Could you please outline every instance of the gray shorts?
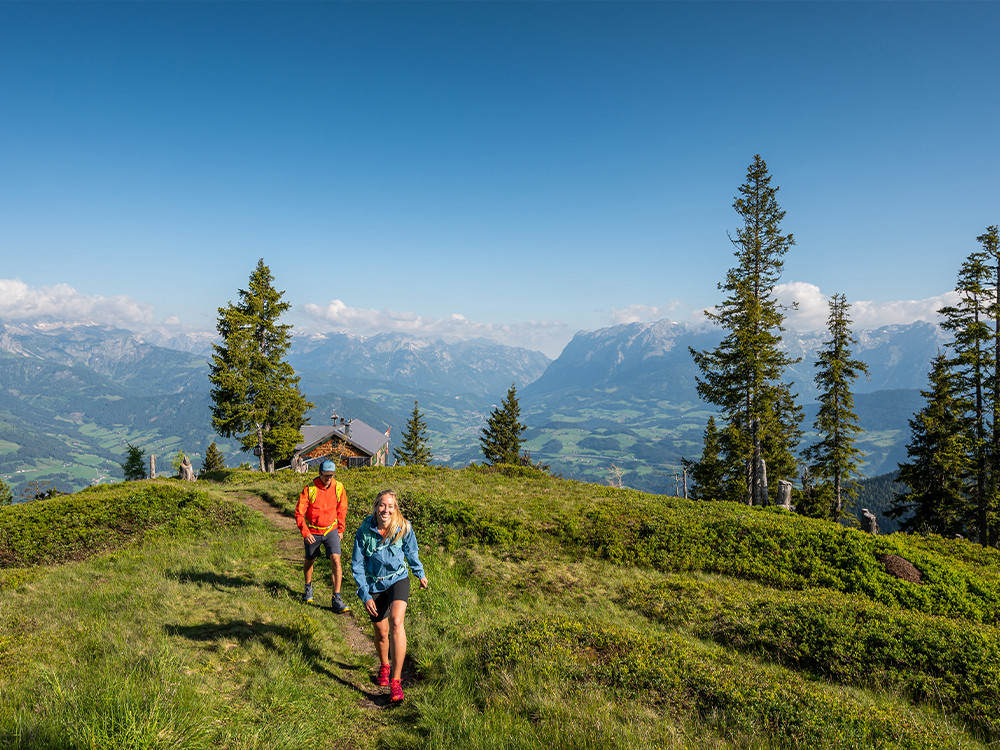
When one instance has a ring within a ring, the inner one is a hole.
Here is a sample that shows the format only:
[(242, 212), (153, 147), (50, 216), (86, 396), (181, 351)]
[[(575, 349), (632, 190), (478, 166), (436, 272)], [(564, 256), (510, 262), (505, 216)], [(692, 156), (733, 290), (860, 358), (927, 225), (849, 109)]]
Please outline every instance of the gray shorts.
[(305, 538), (303, 538), (306, 560), (312, 560), (318, 556), (320, 546), (325, 547), (326, 556), (341, 555), (341, 544), (338, 529), (334, 528), (324, 535), (313, 533), (315, 540), (311, 545)]

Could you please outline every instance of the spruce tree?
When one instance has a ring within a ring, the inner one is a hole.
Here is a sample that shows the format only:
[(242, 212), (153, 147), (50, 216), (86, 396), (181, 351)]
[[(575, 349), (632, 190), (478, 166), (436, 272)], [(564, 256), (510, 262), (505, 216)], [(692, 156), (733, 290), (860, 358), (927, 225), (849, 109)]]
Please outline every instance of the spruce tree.
[(225, 469), (225, 463), (223, 455), (213, 440), (206, 450), (200, 475), (204, 475), (209, 472)]
[(973, 529), (982, 544), (989, 544), (989, 510), (991, 503), (991, 474), (990, 467), (991, 430), (987, 398), (997, 370), (993, 336), (994, 327), (989, 319), (996, 314), (994, 302), (994, 282), (987, 252), (974, 252), (962, 263), (955, 289), (959, 296), (957, 304), (938, 310), (944, 319), (940, 326), (954, 335), (949, 345), (954, 354), (947, 362), (955, 375), (956, 386), (969, 408), (968, 418), (969, 432), (967, 436), (970, 453), (970, 471), (967, 490), (970, 505), (966, 512), (968, 528)]
[(910, 515), (900, 523), (901, 530), (945, 535), (964, 534), (967, 503), (965, 478), (971, 467), (968, 410), (968, 403), (959, 390), (958, 378), (944, 355), (939, 355), (933, 360), (928, 390), (921, 391), (926, 401), (925, 406), (910, 420), (911, 440), (907, 447), (908, 461), (900, 464), (897, 481), (907, 487), (907, 491), (898, 497), (887, 514), (891, 519)]
[(485, 460), (492, 465), (503, 464), (518, 464), (520, 460), (520, 448), (523, 441), (522, 434), (526, 426), (520, 422), (520, 409), (514, 384), (512, 384), (500, 406), (494, 409), (480, 435), (480, 443)]
[(710, 416), (704, 434), (702, 458), (691, 465), (692, 491), (692, 499), (701, 500), (718, 500), (725, 498), (724, 485), (724, 467), (720, 459), (720, 437), (718, 433), (714, 416)]
[(239, 290), (239, 302), (220, 308), (217, 327), (222, 343), (215, 344), (210, 373), (213, 400), (212, 425), (220, 435), (239, 438), (242, 449), (259, 454), (259, 470), (273, 472), (276, 460), (290, 456), (295, 446), (302, 438), (300, 430), (305, 421), (305, 414), (313, 405), (299, 391), (299, 378), (285, 359), (290, 343), (290, 325), (278, 323), (278, 319), (291, 305), (281, 300), (283, 293), (274, 289), (270, 271), (261, 258), (251, 276), (247, 290)]
[(990, 225), (985, 233), (977, 237), (983, 252), (992, 265), (992, 283), (994, 296), (990, 311), (993, 322), (993, 369), (989, 376), (987, 386), (988, 402), (987, 409), (991, 425), (990, 444), (988, 452), (988, 459), (990, 467), (990, 477), (986, 494), (987, 503), (980, 509), (986, 511), (987, 517), (980, 516), (979, 522), (986, 531), (987, 544), (996, 546), (998, 542), (998, 534), (996, 514), (1000, 507), (1000, 232), (997, 225)]
[(0, 506), (4, 506), (12, 504), (13, 500), (13, 494), (11, 490), (0, 476)]
[(792, 234), (782, 234), (781, 223), (785, 213), (779, 206), (765, 162), (758, 154), (748, 169), (746, 179), (732, 205), (744, 222), (731, 240), (738, 263), (718, 286), (727, 298), (706, 316), (727, 333), (715, 350), (700, 352), (690, 349), (702, 376), (696, 380), (700, 397), (718, 408), (725, 427), (720, 433), (721, 456), (725, 471), (725, 484), (749, 505), (767, 503), (768, 486), (775, 490), (778, 479), (796, 476), (795, 449), (801, 437), (801, 411), (789, 384), (784, 381), (787, 367), (797, 361), (788, 357), (780, 348), (784, 314), (773, 293), (780, 276), (785, 253), (794, 243)]
[(863, 362), (852, 357), (850, 347), (857, 343), (850, 330), (849, 305), (844, 295), (834, 294), (829, 302), (828, 330), (830, 335), (815, 364), (818, 369), (815, 380), (820, 392), (819, 401), (820, 406), (814, 426), (821, 438), (804, 452), (812, 479), (817, 481), (812, 490), (825, 501), (818, 507), (811, 508), (809, 515), (840, 521), (845, 511), (844, 498), (854, 499), (857, 495), (861, 451), (856, 447), (856, 436), (862, 431), (855, 412), (852, 385), (859, 375), (868, 373), (868, 368)]
[(418, 409), (418, 403), (415, 399), (413, 410), (407, 424), (406, 430), (400, 446), (394, 450), (394, 458), (404, 465), (411, 465), (424, 466), (429, 465), (433, 457), (429, 447), (426, 432), (426, 423)]
[(134, 481), (146, 479), (145, 451), (140, 448), (132, 445), (126, 442), (127, 449), (126, 454), (126, 461), (120, 464), (123, 472), (124, 481)]

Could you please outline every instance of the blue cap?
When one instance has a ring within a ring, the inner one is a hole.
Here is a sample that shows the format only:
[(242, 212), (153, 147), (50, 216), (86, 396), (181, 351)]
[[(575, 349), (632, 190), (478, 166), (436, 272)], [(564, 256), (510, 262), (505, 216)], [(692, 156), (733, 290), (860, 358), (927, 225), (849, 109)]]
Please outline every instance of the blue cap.
[(322, 461), (320, 468), (320, 473), (334, 473), (336, 470), (336, 463), (330, 460)]

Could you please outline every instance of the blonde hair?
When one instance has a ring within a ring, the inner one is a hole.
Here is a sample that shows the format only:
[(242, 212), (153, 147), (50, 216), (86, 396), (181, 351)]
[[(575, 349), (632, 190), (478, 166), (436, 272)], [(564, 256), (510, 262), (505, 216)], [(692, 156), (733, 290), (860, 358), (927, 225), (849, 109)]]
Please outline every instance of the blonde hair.
[(378, 507), (382, 499), (388, 496), (392, 496), (395, 501), (395, 508), (393, 516), (390, 521), (385, 539), (391, 543), (395, 543), (402, 537), (410, 531), (410, 524), (404, 517), (401, 510), (398, 496), (395, 491), (386, 489), (379, 492), (374, 501), (372, 508), (372, 516), (377, 526), (376, 515), (378, 511)]

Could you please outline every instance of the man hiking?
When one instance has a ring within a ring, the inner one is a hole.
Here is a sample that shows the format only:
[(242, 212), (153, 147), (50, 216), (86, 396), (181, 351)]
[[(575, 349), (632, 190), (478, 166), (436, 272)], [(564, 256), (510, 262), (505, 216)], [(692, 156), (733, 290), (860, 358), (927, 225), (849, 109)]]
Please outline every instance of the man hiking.
[(336, 465), (333, 461), (325, 460), (320, 465), (318, 477), (303, 489), (299, 497), (295, 513), (295, 519), (304, 539), (305, 557), (303, 568), (305, 582), (304, 601), (308, 603), (313, 602), (313, 588), (312, 581), (314, 562), (322, 545), (331, 563), (333, 591), (331, 606), (335, 613), (342, 614), (351, 609), (342, 602), (340, 591), (342, 579), (341, 554), (341, 541), (343, 537), (348, 505), (347, 495), (343, 484), (335, 480)]

